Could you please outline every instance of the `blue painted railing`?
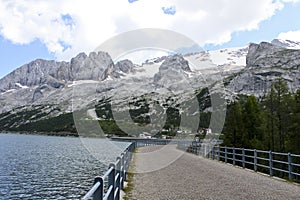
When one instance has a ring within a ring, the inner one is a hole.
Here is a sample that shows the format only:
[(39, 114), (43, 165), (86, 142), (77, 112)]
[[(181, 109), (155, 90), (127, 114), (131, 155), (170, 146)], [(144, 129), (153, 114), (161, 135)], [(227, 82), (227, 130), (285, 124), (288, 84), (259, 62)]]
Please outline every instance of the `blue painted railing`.
[(121, 155), (117, 159), (115, 163), (109, 165), (109, 167), (105, 174), (101, 177), (96, 177), (94, 180), (94, 185), (82, 199), (85, 200), (91, 199), (96, 200), (119, 200), (120, 198), (120, 193), (124, 186), (124, 182), (126, 179), (128, 172), (128, 171), (133, 154), (134, 151), (136, 147), (136, 143), (131, 143)]
[(113, 138), (112, 141), (132, 142), (125, 150), (117, 159), (115, 163), (110, 164), (105, 174), (101, 177), (96, 177), (94, 180), (94, 185), (82, 199), (83, 200), (87, 200), (91, 199), (96, 200), (119, 200), (121, 191), (124, 187), (124, 181), (126, 180), (130, 163), (132, 159), (134, 150), (137, 147), (155, 145), (166, 145), (170, 143), (170, 140), (149, 139), (129, 138)]
[[(109, 165), (109, 167), (105, 174), (101, 177), (96, 177), (94, 180), (94, 185), (82, 199), (85, 200), (91, 199), (96, 200), (119, 200), (121, 191), (124, 187), (124, 182), (127, 176), (129, 167), (133, 156), (133, 153), (136, 147), (155, 145), (159, 145), (176, 144), (179, 149), (199, 155), (205, 158), (215, 159), (221, 161), (246, 168), (252, 169), (255, 171), (269, 172), (270, 176), (277, 175), (273, 172), (280, 172), (288, 175), (289, 180), (299, 182), (300, 176), (300, 155), (288, 153), (282, 153), (252, 149), (237, 148), (231, 147), (225, 147), (203, 142), (179, 141), (148, 139), (112, 139), (116, 141), (132, 142), (121, 155), (117, 159), (115, 163)], [(219, 143), (221, 141), (214, 141), (213, 144)]]
[(265, 151), (254, 149), (250, 149), (230, 147), (200, 143), (192, 142), (194, 143), (178, 142), (178, 148), (201, 156), (205, 158), (215, 159), (221, 161), (246, 168), (265, 173), (267, 173), (271, 176), (288, 177), (289, 180), (299, 182), (300, 180), (300, 155), (289, 153), (282, 153), (269, 151)]

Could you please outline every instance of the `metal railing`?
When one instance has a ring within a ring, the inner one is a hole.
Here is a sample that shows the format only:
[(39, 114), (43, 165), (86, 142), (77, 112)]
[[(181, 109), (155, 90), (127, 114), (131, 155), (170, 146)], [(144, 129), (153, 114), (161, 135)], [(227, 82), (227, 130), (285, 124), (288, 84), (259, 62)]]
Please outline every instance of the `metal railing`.
[(111, 137), (112, 141), (127, 142), (135, 142), (137, 147), (141, 146), (145, 146), (160, 145), (166, 145), (172, 143), (178, 144), (175, 142), (177, 141), (166, 139), (153, 139), (137, 138), (132, 138), (128, 137), (126, 138), (112, 138)]
[[(200, 155), (206, 158), (214, 159), (235, 165), (269, 174), (271, 176), (288, 177), (289, 180), (299, 182), (300, 180), (300, 155), (288, 153), (282, 153), (252, 149), (217, 146), (208, 143), (185, 141), (172, 141), (171, 144), (176, 144), (179, 149), (199, 155)], [(132, 140), (131, 143), (116, 161), (115, 163), (109, 165), (109, 167), (105, 174), (101, 177), (96, 177), (94, 180), (94, 185), (82, 199), (83, 200), (93, 199), (94, 200), (119, 200), (121, 191), (124, 187), (124, 182), (127, 176), (130, 163), (132, 159), (133, 153), (136, 147), (155, 145), (166, 145), (171, 142), (167, 140), (158, 140), (145, 139), (141, 140)]]
[(120, 193), (121, 191), (124, 187), (124, 182), (126, 179), (128, 172), (128, 171), (133, 154), (134, 151), (136, 147), (136, 143), (131, 143), (121, 155), (122, 156), (118, 157), (115, 163), (109, 165), (109, 167), (105, 174), (101, 177), (96, 177), (94, 180), (94, 185), (82, 199), (83, 200), (93, 199), (94, 200), (119, 200), (120, 198)]
[(148, 139), (144, 139), (122, 138), (113, 138), (113, 141), (132, 142), (121, 155), (121, 156), (117, 158), (115, 163), (109, 165), (109, 167), (105, 174), (101, 177), (96, 177), (94, 180), (94, 185), (82, 199), (83, 200), (87, 200), (91, 199), (96, 200), (119, 200), (121, 191), (124, 187), (124, 182), (128, 174), (128, 170), (132, 159), (133, 153), (136, 147), (146, 146), (159, 145), (166, 145), (170, 143), (170, 140)]
[(178, 143), (178, 148), (195, 154), (200, 155), (206, 158), (215, 159), (223, 162), (228, 163), (257, 171), (268, 174), (271, 176), (276, 176), (288, 179), (292, 181), (300, 182), (300, 155), (289, 153), (282, 153), (269, 151), (265, 151), (254, 149), (250, 149), (221, 146), (216, 146), (208, 144), (202, 143), (198, 143), (194, 142), (189, 144), (187, 143)]

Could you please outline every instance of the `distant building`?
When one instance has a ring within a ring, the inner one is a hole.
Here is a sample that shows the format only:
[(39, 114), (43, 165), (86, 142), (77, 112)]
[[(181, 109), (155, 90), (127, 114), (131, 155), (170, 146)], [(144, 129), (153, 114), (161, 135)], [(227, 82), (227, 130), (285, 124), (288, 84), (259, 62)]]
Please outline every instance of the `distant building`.
[(150, 139), (152, 138), (152, 135), (150, 133), (144, 132), (140, 134), (139, 133), (139, 138)]
[(175, 132), (179, 133), (183, 133), (184, 132), (180, 129), (179, 129)]
[(206, 134), (212, 134), (212, 130), (209, 128), (207, 129), (206, 130)]
[(209, 128), (202, 128), (204, 129), (200, 129), (198, 132), (199, 134), (204, 135), (208, 135), (212, 134), (212, 130)]

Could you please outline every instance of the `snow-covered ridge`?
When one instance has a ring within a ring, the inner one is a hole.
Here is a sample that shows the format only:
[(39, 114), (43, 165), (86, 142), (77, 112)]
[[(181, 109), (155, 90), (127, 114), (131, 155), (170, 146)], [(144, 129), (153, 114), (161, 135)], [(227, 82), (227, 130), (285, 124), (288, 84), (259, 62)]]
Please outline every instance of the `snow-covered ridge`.
[(71, 82), (72, 83), (67, 86), (68, 87), (70, 87), (68, 88), (75, 86), (83, 84), (95, 84), (99, 83), (99, 81), (89, 80), (79, 80), (75, 81)]
[[(0, 80), (0, 92), (1, 96), (0, 101), (0, 113), (4, 110), (9, 110), (18, 106), (36, 104), (59, 104), (62, 106), (61, 110), (66, 111), (72, 110), (72, 98), (75, 90), (80, 98), (76, 104), (79, 108), (88, 104), (96, 99), (95, 94), (100, 100), (103, 96), (110, 97), (118, 97), (117, 101), (124, 102), (130, 97), (140, 96), (146, 93), (154, 93), (162, 94), (163, 98), (170, 96), (165, 88), (169, 89), (177, 95), (182, 95), (179, 99), (184, 100), (188, 93), (187, 83), (197, 89), (212, 84), (220, 80), (220, 71), (223, 79), (228, 77), (246, 67), (246, 56), (247, 58), (247, 66), (255, 68), (256, 72), (248, 70), (241, 71), (241, 75), (234, 79), (228, 79), (226, 87), (230, 93), (248, 93), (253, 91), (254, 86), (259, 92), (267, 89), (271, 80), (276, 75), (267, 75), (269, 68), (261, 68), (267, 64), (267, 66), (277, 66), (278, 58), (267, 57), (264, 55), (271, 55), (279, 49), (283, 53), (280, 62), (287, 63), (287, 65), (297, 66), (300, 61), (300, 51), (285, 51), (285, 48), (292, 48), (300, 47), (300, 43), (289, 41), (274, 40), (274, 44), (266, 43), (256, 44), (260, 48), (255, 48), (255, 43), (245, 47), (228, 48), (219, 50), (205, 51), (183, 55), (164, 56), (147, 60), (143, 63), (139, 65), (133, 63), (129, 60), (124, 60), (114, 63), (108, 54), (104, 52), (100, 53), (93, 53), (89, 56), (81, 53), (69, 62), (61, 62), (42, 60), (37, 60), (23, 66), (13, 72), (9, 75)], [(290, 73), (288, 67), (282, 64), (287, 70), (277, 69), (276, 74), (280, 73), (288, 80), (297, 80), (290, 83), (291, 87), (295, 88), (300, 85), (297, 72)], [(262, 67), (257, 69), (257, 56), (263, 60), (258, 62)], [(254, 82), (252, 77), (257, 77)], [(283, 48), (278, 46), (287, 45)], [(255, 62), (256, 65), (250, 65)], [(91, 92), (87, 89), (93, 89)]]
[(248, 52), (248, 45), (247, 47), (235, 48), (228, 48), (220, 50), (213, 51), (209, 51), (210, 57), (213, 63), (220, 66), (227, 64), (235, 65), (240, 66), (246, 66), (246, 56)]
[(289, 40), (274, 39), (271, 43), (275, 45), (283, 47), (289, 49), (300, 49), (300, 42), (298, 42)]

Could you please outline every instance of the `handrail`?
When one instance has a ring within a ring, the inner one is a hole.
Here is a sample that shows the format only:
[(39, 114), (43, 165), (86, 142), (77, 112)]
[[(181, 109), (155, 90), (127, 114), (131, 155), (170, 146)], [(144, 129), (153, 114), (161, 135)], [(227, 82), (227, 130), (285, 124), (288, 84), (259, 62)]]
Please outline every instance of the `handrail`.
[[(123, 188), (125, 179), (126, 180), (129, 168), (130, 162), (132, 159), (134, 151), (136, 147), (154, 145), (166, 145), (170, 143), (170, 140), (151, 140), (147, 139), (139, 140), (128, 139), (122, 141), (127, 142), (132, 142), (125, 150), (121, 155), (121, 156), (117, 158), (115, 163), (109, 165), (109, 167), (102, 177), (96, 177), (94, 180), (94, 184), (92, 187), (82, 199), (83, 200), (87, 200), (93, 198), (93, 200), (120, 200), (120, 192)], [(107, 188), (106, 192), (103, 188)], [(118, 140), (121, 141), (123, 140)], [(108, 181), (103, 181), (106, 180)]]
[(205, 143), (195, 146), (191, 142), (188, 146), (186, 143), (182, 144), (178, 143), (178, 148), (204, 157), (205, 158), (217, 159), (218, 161), (222, 161), (226, 163), (230, 163), (234, 165), (238, 165), (244, 168), (252, 169), (255, 171), (260, 171), (266, 174), (266, 169), (269, 170), (269, 176), (279, 176), (284, 177), (283, 173), (287, 175), (290, 181), (299, 181), (300, 177), (300, 155), (293, 154), (289, 153), (276, 152), (261, 150), (230, 147), (222, 146), (218, 146), (210, 144)]
[(113, 168), (114, 167), (110, 167), (108, 170), (108, 172), (107, 170), (105, 174), (104, 174), (102, 178), (105, 179), (107, 176), (108, 178), (108, 175), (112, 172)]
[[(211, 145), (206, 143), (187, 141), (179, 141), (157, 140), (145, 139), (141, 140), (127, 139), (126, 142), (132, 142), (117, 159), (115, 163), (109, 165), (108, 169), (102, 177), (96, 177), (94, 180), (94, 184), (92, 187), (82, 199), (83, 200), (87, 200), (93, 198), (93, 200), (120, 200), (120, 192), (123, 188), (124, 182), (126, 180), (130, 163), (132, 159), (133, 155), (132, 155), (136, 147), (155, 145), (166, 145), (171, 142), (177, 145), (178, 148), (207, 158), (214, 159), (235, 165), (239, 165), (245, 168), (253, 169), (255, 171), (262, 171), (262, 169), (269, 169), (269, 176), (274, 176), (274, 171), (278, 173), (279, 172), (287, 174), (290, 181), (300, 180), (300, 155), (288, 153), (283, 153), (250, 149)], [(298, 158), (298, 162), (294, 161)], [(106, 192), (103, 188), (107, 188)]]
[(94, 185), (89, 191), (82, 199), (83, 200), (87, 200), (92, 197), (92, 196), (101, 184), (102, 183), (98, 182), (95, 184)]

